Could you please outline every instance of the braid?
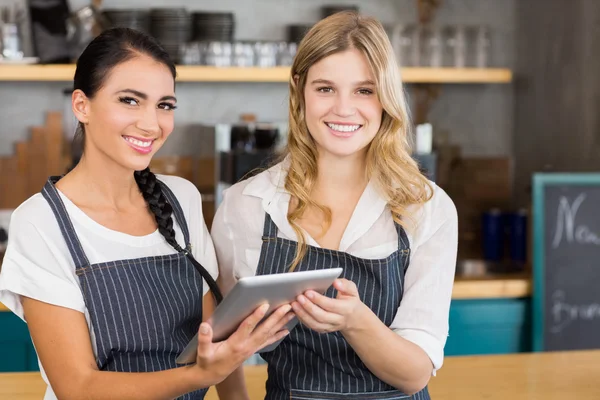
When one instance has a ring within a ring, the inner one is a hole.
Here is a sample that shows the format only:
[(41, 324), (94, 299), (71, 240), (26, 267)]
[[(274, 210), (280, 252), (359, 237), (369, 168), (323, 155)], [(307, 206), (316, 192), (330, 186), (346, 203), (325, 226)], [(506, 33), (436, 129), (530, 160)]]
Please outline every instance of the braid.
[(173, 228), (173, 222), (172, 215), (173, 211), (172, 207), (167, 201), (157, 181), (155, 174), (152, 173), (149, 168), (143, 170), (134, 172), (134, 176), (140, 190), (150, 210), (154, 216), (158, 226), (159, 231), (170, 245), (174, 247), (178, 251), (183, 251), (175, 239), (175, 232)]
[[(134, 177), (141, 193), (154, 217), (157, 223), (159, 231), (168, 243), (178, 252), (184, 252), (184, 249), (177, 243), (175, 232), (173, 228), (173, 210), (162, 190), (160, 185), (157, 180), (156, 175), (151, 172), (149, 168), (143, 170), (134, 172)], [(187, 257), (191, 262), (207, 283), (218, 305), (222, 301), (223, 296), (217, 284), (209, 273), (193, 256), (190, 252), (185, 251)]]

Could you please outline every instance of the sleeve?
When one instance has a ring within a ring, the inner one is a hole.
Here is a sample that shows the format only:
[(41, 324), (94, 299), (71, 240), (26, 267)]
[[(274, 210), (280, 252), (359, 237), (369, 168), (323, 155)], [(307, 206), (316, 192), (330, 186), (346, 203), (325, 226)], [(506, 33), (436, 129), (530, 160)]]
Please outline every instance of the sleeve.
[(42, 302), (75, 310), (81, 312), (85, 312), (85, 304), (73, 263), (65, 243), (59, 242), (63, 239), (57, 226), (56, 234), (52, 234), (53, 229), (43, 231), (31, 221), (22, 219), (16, 210), (11, 218), (8, 244), (0, 272), (0, 302), (25, 321), (21, 300), (22, 295)]
[[(190, 203), (190, 222), (189, 220), (190, 239), (192, 247), (192, 256), (209, 272), (213, 279), (217, 280), (219, 273), (217, 261), (213, 242), (204, 219), (202, 208), (202, 200), (201, 195), (197, 188), (191, 182), (190, 185), (193, 189), (192, 201)], [(210, 290), (206, 281), (203, 288), (203, 294), (205, 294)]]
[(413, 250), (409, 266), (406, 273), (403, 299), (391, 327), (400, 336), (416, 344), (424, 350), (432, 361), (434, 374), (443, 365), (444, 350), (449, 328), (449, 311), (456, 266), (458, 239), (458, 221), (456, 208), (449, 196), (439, 188), (436, 188), (436, 199), (429, 200), (432, 204), (424, 206), (425, 210), (413, 242)]
[(211, 232), (215, 247), (220, 274), (220, 283), (224, 293), (228, 293), (233, 287), (236, 281), (235, 271), (236, 259), (235, 254), (236, 252), (234, 248), (235, 244), (232, 227), (230, 223), (231, 217), (228, 193), (229, 189), (223, 192), (223, 201), (219, 206), (214, 217)]

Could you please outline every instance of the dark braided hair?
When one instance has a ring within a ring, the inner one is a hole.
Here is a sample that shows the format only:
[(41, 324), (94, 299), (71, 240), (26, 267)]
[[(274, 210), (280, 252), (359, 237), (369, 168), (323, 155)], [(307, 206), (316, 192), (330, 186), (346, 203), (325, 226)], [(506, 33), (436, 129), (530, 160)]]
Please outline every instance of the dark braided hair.
[[(175, 65), (168, 54), (155, 39), (141, 32), (132, 29), (119, 27), (106, 30), (90, 42), (78, 59), (74, 79), (74, 90), (82, 90), (88, 98), (92, 98), (102, 86), (108, 73), (116, 66), (133, 58), (140, 54), (146, 55), (168, 67), (174, 79), (176, 78), (176, 70)], [(177, 252), (184, 253), (207, 283), (217, 303), (220, 303), (223, 297), (216, 283), (208, 271), (199, 263), (195, 259), (189, 251), (183, 248), (177, 243), (172, 218), (173, 208), (166, 198), (156, 176), (147, 168), (141, 171), (135, 171), (134, 177), (141, 193), (156, 221), (159, 231), (165, 239)], [(85, 141), (85, 128), (80, 122), (76, 136), (76, 140), (80, 141), (83, 148)]]

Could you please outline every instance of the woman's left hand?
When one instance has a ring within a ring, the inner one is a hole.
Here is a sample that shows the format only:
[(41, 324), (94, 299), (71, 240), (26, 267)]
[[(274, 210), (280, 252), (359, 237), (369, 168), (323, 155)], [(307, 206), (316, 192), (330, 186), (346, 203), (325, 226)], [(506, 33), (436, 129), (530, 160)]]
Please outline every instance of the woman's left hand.
[(344, 279), (336, 279), (333, 285), (338, 291), (337, 297), (335, 299), (327, 297), (311, 290), (307, 291), (302, 295), (298, 296), (297, 300), (292, 303), (293, 311), (302, 323), (312, 329), (318, 332), (327, 332), (344, 331), (356, 327), (356, 321), (360, 320), (361, 313), (366, 307), (360, 298), (356, 285), (351, 281)]

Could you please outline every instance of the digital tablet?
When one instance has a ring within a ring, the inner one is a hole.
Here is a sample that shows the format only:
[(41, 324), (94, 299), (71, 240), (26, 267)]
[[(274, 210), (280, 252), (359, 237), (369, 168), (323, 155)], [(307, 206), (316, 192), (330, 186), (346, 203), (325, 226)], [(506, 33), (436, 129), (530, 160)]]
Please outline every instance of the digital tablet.
[[(319, 293), (323, 294), (341, 274), (343, 268), (334, 268), (309, 271), (303, 271), (245, 277), (240, 279), (229, 293), (217, 307), (208, 321), (213, 330), (213, 341), (219, 341), (226, 340), (252, 312), (262, 304), (269, 303), (270, 307), (264, 318), (265, 319), (281, 305), (292, 302), (301, 294), (308, 290), (313, 290)], [(179, 365), (196, 362), (197, 352), (197, 333), (176, 360)], [(295, 317), (285, 326), (290, 332), (296, 325), (298, 321)], [(273, 350), (279, 343), (279, 341), (258, 351), (265, 352)]]

